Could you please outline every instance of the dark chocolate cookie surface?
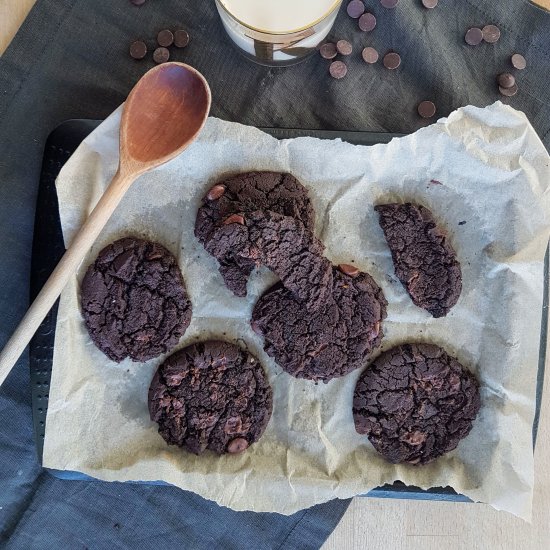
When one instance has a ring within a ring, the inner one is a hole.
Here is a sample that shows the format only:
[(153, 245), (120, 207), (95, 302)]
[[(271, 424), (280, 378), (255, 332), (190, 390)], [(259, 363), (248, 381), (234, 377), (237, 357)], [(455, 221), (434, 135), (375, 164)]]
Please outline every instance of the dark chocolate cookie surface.
[(87, 329), (95, 345), (114, 361), (119, 362), (128, 357), (135, 361), (146, 361), (168, 351), (176, 345), (190, 323), (192, 310), (180, 269), (174, 256), (160, 244), (131, 237), (118, 240), (101, 250), (94, 263), (89, 266), (81, 284), (81, 307)]
[(150, 385), (148, 401), (151, 419), (159, 424), (159, 432), (168, 444), (180, 446), (195, 454), (200, 454), (207, 449), (219, 454), (242, 452), (261, 437), (270, 419), (272, 410), (272, 391), (262, 367), (258, 360), (246, 351), (232, 344), (221, 341), (210, 341), (189, 346), (171, 355), (157, 370)]
[(383, 335), (381, 324), (386, 315), (386, 301), (382, 291), (369, 274), (352, 271), (353, 276), (349, 276), (334, 267), (331, 299), (316, 312), (308, 312), (288, 289), (279, 284), (272, 288), (259, 299), (252, 314), (252, 328), (264, 337), (264, 349), (286, 372), (298, 378), (327, 382), (334, 378), (343, 376), (355, 369), (362, 367), (371, 351), (379, 345)]
[[(252, 212), (258, 210), (269, 210), (287, 216), (293, 217), (302, 222), (304, 226), (312, 231), (314, 226), (314, 211), (308, 196), (307, 189), (295, 178), (290, 174), (271, 172), (250, 172), (237, 175), (220, 182), (211, 188), (204, 198), (202, 206), (198, 210), (194, 233), (201, 243), (205, 244), (222, 221), (232, 214)], [(231, 253), (216, 257), (220, 264), (220, 271), (229, 289), (237, 296), (245, 296), (248, 278), (255, 265), (253, 261), (242, 258), (235, 259)]]
[(312, 311), (318, 309), (329, 297), (332, 290), (332, 264), (323, 256), (324, 246), (299, 220), (269, 211), (256, 211), (251, 213), (232, 214), (222, 222), (222, 225), (214, 230), (205, 245), (207, 251), (216, 257), (224, 257), (230, 254), (237, 260), (253, 261), (255, 265), (264, 265), (273, 271), (281, 280), (284, 286), (293, 293), (303, 306)]
[(383, 230), (392, 255), (396, 275), (405, 287), (415, 305), (427, 310), (435, 318), (445, 316), (458, 300), (462, 289), (462, 278), (461, 269), (454, 250), (448, 240), (444, 231), (436, 225), (432, 213), (424, 207), (407, 203), (381, 205), (374, 207), (380, 217), (380, 224)]
[(479, 384), (474, 375), (438, 346), (427, 344), (405, 344), (388, 350), (378, 357), (365, 371), (358, 380), (354, 393), (353, 412), (356, 431), (367, 436), (377, 451), (392, 463), (425, 464), (456, 448), (459, 442), (469, 433), (480, 406)]

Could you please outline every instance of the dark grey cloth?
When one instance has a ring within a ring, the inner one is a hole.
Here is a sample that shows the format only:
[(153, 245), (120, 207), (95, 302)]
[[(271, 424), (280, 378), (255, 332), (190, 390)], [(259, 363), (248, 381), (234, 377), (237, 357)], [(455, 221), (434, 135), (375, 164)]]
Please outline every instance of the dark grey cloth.
[[(550, 15), (522, 0), (464, 0), (460, 2), (443, 0), (435, 10), (424, 10), (419, 0), (402, 0), (396, 10), (386, 11), (374, 0), (368, 6), (378, 17), (378, 28), (371, 34), (360, 33), (342, 9), (333, 32), (333, 38), (351, 38), (356, 51), (348, 59), (349, 75), (340, 82), (328, 78), (328, 63), (317, 56), (294, 68), (274, 69), (256, 66), (240, 57), (227, 41), (211, 0), (151, 0), (138, 9), (125, 0), (39, 0), (0, 63), (0, 248), (0, 346), (6, 341), (27, 307), (34, 207), (43, 146), (49, 131), (67, 118), (103, 118), (122, 102), (135, 81), (152, 65), (151, 59), (138, 63), (128, 57), (129, 42), (141, 37), (153, 37), (161, 28), (187, 28), (193, 40), (185, 50), (173, 50), (173, 59), (189, 62), (205, 74), (213, 90), (213, 115), (251, 125), (402, 132), (412, 132), (423, 124), (414, 112), (419, 101), (433, 98), (441, 116), (464, 104), (486, 105), (499, 98), (494, 77), (509, 68), (509, 56), (516, 51), (526, 55), (529, 67), (518, 75), (519, 94), (506, 102), (527, 113), (546, 145), (550, 142), (550, 96), (547, 80), (550, 73)], [(174, 488), (125, 484), (59, 480), (40, 470), (33, 446), (27, 354), (24, 355), (0, 391), (0, 546), (6, 548), (70, 549), (75, 548), (196, 548), (319, 548), (348, 506), (348, 501), (336, 501), (287, 517), (270, 514), (236, 513)], [(362, 63), (359, 50), (371, 44), (383, 54), (392, 48), (403, 56), (400, 70), (392, 72)], [(503, 38), (495, 45), (466, 46), (462, 39), (467, 27), (499, 24)]]

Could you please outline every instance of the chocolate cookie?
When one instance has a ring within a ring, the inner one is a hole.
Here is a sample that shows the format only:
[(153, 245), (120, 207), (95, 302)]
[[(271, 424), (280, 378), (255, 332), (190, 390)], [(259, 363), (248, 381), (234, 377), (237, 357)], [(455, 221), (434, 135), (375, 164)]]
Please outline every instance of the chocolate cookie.
[(460, 265), (456, 258), (455, 252), (447, 239), (444, 231), (436, 225), (432, 213), (424, 207), (407, 203), (405, 204), (388, 204), (376, 206), (375, 210), (379, 213), (381, 226), (392, 254), (396, 275), (405, 287), (415, 305), (427, 310), (436, 318), (445, 316), (456, 303), (460, 295), (462, 287), (462, 277)]
[(159, 434), (171, 445), (178, 445), (198, 455), (208, 449), (220, 454), (242, 452), (261, 437), (272, 414), (272, 391), (265, 374), (258, 360), (246, 351), (230, 343), (218, 341), (193, 344), (173, 354), (159, 367), (150, 385), (148, 400), (151, 419), (159, 424)]
[(280, 278), (284, 286), (293, 293), (302, 304), (311, 311), (318, 309), (328, 298), (332, 290), (332, 264), (322, 256), (324, 245), (300, 222), (294, 218), (269, 211), (256, 211), (248, 213), (232, 214), (222, 222), (222, 225), (214, 230), (205, 245), (206, 250), (216, 257), (226, 257), (231, 253), (237, 263), (241, 258), (269, 268)]
[[(212, 233), (222, 221), (232, 214), (252, 212), (258, 210), (269, 210), (287, 216), (291, 216), (302, 222), (305, 227), (313, 231), (315, 218), (315, 214), (309, 199), (307, 190), (293, 175), (274, 172), (251, 172), (241, 174), (222, 181), (212, 187), (204, 198), (202, 206), (198, 210), (195, 228), (195, 235), (203, 245), (208, 241)], [(246, 287), (249, 276), (255, 266), (254, 262), (243, 258), (235, 259), (231, 252), (221, 256), (216, 256), (220, 264), (220, 271), (229, 289), (237, 296), (246, 296)]]
[(391, 349), (381, 355), (366, 369), (357, 382), (353, 403), (353, 412), (356, 431), (367, 436), (377, 451), (392, 463), (425, 464), (456, 448), (459, 442), (469, 433), (480, 407), (479, 385), (474, 375), (438, 346), (426, 344), (405, 344)]
[(135, 361), (146, 361), (168, 351), (176, 345), (190, 323), (192, 310), (181, 272), (173, 255), (160, 244), (131, 237), (119, 240), (105, 247), (89, 267), (83, 279), (81, 289), (81, 307), (87, 330), (96, 346), (114, 361), (119, 362), (128, 357)]
[(343, 376), (364, 365), (367, 357), (372, 350), (379, 345), (383, 335), (381, 324), (386, 315), (386, 301), (382, 291), (370, 276), (348, 266), (342, 266), (351, 276), (334, 267), (331, 299), (315, 313), (305, 310), (302, 304), (296, 300), (292, 293), (280, 284), (271, 289), (259, 299), (252, 313), (252, 328), (264, 337), (264, 350), (288, 373), (298, 378), (327, 382), (333, 378)]

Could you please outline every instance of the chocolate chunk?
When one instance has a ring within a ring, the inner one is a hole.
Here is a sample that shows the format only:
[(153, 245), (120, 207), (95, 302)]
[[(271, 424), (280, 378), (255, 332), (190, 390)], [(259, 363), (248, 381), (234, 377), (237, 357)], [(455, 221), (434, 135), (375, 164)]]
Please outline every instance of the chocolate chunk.
[(360, 272), (358, 268), (356, 266), (348, 264), (339, 264), (338, 268), (339, 268), (341, 272), (353, 278), (357, 276)]
[[(257, 210), (270, 210), (286, 216), (291, 216), (301, 221), (308, 230), (313, 230), (315, 218), (315, 214), (305, 187), (292, 175), (273, 172), (251, 172), (234, 176), (218, 183), (215, 187), (220, 186), (225, 188), (223, 195), (215, 200), (210, 200), (208, 196), (212, 190), (211, 188), (198, 211), (195, 227), (195, 235), (204, 246), (212, 232), (231, 214), (245, 214)], [(249, 276), (256, 264), (253, 260), (244, 260), (231, 253), (226, 256), (217, 258), (220, 263), (220, 270), (229, 289), (238, 296), (246, 296), (246, 287)]]
[(501, 33), (499, 28), (494, 25), (487, 25), (483, 27), (482, 32), (483, 40), (488, 43), (495, 43), (499, 40)]
[(362, 53), (362, 57), (363, 59), (366, 63), (373, 64), (377, 62), (379, 58), (379, 54), (378, 53), (374, 48), (370, 47), (367, 47), (363, 49)]
[(336, 44), (336, 48), (338, 53), (342, 55), (346, 56), (351, 54), (353, 50), (351, 43), (346, 40), (339, 40)]
[(375, 16), (371, 13), (364, 13), (359, 19), (358, 24), (360, 29), (364, 32), (369, 32), (373, 30), (376, 26), (377, 21)]
[(388, 69), (393, 70), (397, 69), (400, 65), (401, 64), (401, 60), (400, 55), (394, 52), (389, 52), (384, 56), (383, 61), (384, 66)]
[(182, 48), (186, 47), (189, 43), (190, 39), (188, 32), (182, 29), (180, 29), (175, 31), (174, 36), (174, 45), (178, 48)]
[(438, 0), (422, 0), (422, 3), (424, 7), (428, 9), (432, 9), (436, 7), (438, 4)]
[(157, 41), (159, 45), (159, 46), (166, 47), (166, 48), (172, 45), (174, 41), (174, 36), (173, 34), (170, 30), (166, 29), (160, 31), (157, 36)]
[(475, 46), (479, 45), (483, 39), (483, 34), (481, 29), (477, 28), (470, 28), (466, 33), (465, 38), (465, 42), (470, 45)]
[(168, 49), (164, 47), (159, 47), (154, 50), (153, 55), (153, 59), (155, 63), (160, 64), (164, 63), (168, 61), (170, 57), (170, 54)]
[(225, 186), (223, 185), (219, 185), (219, 184), (212, 187), (206, 196), (207, 200), (211, 201), (219, 199), (225, 192)]
[(102, 249), (94, 263), (89, 266), (81, 284), (81, 307), (86, 326), (92, 340), (98, 348), (114, 361), (119, 362), (128, 357), (135, 361), (146, 361), (172, 349), (184, 334), (191, 320), (191, 305), (178, 264), (174, 256), (160, 244), (129, 237), (117, 241)]
[(422, 118), (430, 118), (434, 116), (436, 112), (436, 107), (434, 103), (430, 101), (422, 101), (418, 106), (417, 110), (419, 114)]
[(498, 74), (497, 80), (500, 87), (505, 88), (511, 88), (515, 85), (516, 81), (515, 77), (512, 74), (508, 73), (503, 73), (499, 75)]
[(146, 56), (147, 52), (147, 47), (144, 41), (136, 41), (131, 44), (130, 49), (130, 55), (132, 58), (137, 60), (142, 59)]
[(468, 435), (480, 408), (479, 384), (475, 376), (441, 348), (428, 344), (405, 344), (393, 348), (383, 353), (363, 372), (356, 385), (353, 402), (353, 414), (356, 432), (367, 436), (373, 447), (391, 463), (426, 464), (456, 448), (460, 441)]
[(445, 316), (456, 303), (460, 295), (462, 287), (462, 277), (460, 265), (456, 258), (456, 254), (448, 240), (444, 231), (437, 226), (432, 214), (427, 208), (409, 203), (403, 204), (390, 204), (374, 206), (380, 217), (380, 224), (383, 230), (392, 255), (396, 275), (405, 287), (415, 305), (427, 310), (436, 318)]
[(311, 311), (317, 310), (330, 296), (332, 285), (332, 267), (329, 261), (322, 256), (324, 248), (322, 243), (296, 219), (269, 211), (256, 211), (245, 215), (245, 226), (235, 223), (221, 226), (214, 230), (205, 244), (206, 250), (216, 258), (222, 258), (232, 254), (234, 258), (240, 258), (254, 262), (256, 266), (264, 265), (278, 275), (284, 285), (302, 302), (303, 306)]
[(385, 8), (390, 9), (392, 9), (396, 7), (399, 2), (399, 0), (380, 0), (381, 5)]
[(150, 418), (159, 424), (159, 433), (169, 445), (176, 445), (198, 455), (208, 449), (218, 454), (243, 452), (253, 443), (259, 440), (265, 430), (272, 413), (272, 392), (265, 374), (258, 360), (246, 351), (226, 342), (210, 341), (189, 346), (168, 357), (155, 373), (149, 389), (148, 399)]
[(345, 77), (347, 73), (347, 66), (341, 61), (335, 61), (330, 64), (329, 68), (329, 72), (332, 77), (336, 79), (341, 79)]
[(520, 54), (516, 53), (511, 56), (511, 62), (514, 68), (521, 70), (525, 69), (527, 65), (525, 57)]
[(358, 272), (352, 277), (345, 274), (340, 269), (334, 268), (331, 298), (324, 306), (314, 313), (305, 310), (302, 304), (279, 283), (262, 296), (255, 306), (252, 316), (252, 328), (264, 337), (264, 350), (288, 373), (295, 377), (327, 382), (336, 377), (341, 377), (364, 365), (368, 356), (381, 342), (383, 335), (381, 324), (386, 315), (386, 301), (380, 288), (368, 274)]
[(347, 6), (347, 12), (350, 17), (355, 18), (359, 18), (363, 14), (365, 10), (365, 6), (362, 0), (351, 0)]
[(336, 45), (333, 43), (324, 43), (320, 48), (320, 54), (323, 58), (328, 60), (333, 58), (336, 57), (337, 53)]
[(516, 95), (518, 91), (518, 87), (517, 84), (513, 84), (511, 87), (505, 88), (501, 86), (499, 86), (499, 91), (501, 95), (508, 97), (512, 97)]

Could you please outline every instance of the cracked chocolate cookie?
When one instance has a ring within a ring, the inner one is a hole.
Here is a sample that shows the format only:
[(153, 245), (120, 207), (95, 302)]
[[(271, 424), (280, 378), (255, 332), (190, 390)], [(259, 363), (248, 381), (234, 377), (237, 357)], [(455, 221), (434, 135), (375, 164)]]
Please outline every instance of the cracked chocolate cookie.
[(119, 362), (128, 357), (135, 361), (146, 361), (168, 351), (176, 345), (190, 324), (192, 309), (180, 269), (174, 256), (160, 244), (131, 237), (118, 240), (101, 250), (94, 263), (89, 266), (81, 284), (81, 307), (87, 330), (96, 346), (114, 361)]
[(327, 382), (334, 378), (343, 376), (364, 365), (369, 353), (379, 345), (383, 335), (381, 324), (386, 315), (386, 301), (382, 291), (369, 274), (360, 272), (352, 266), (343, 265), (338, 269), (334, 268), (331, 300), (314, 313), (305, 310), (302, 304), (296, 300), (292, 293), (279, 284), (272, 288), (259, 299), (253, 311), (251, 323), (254, 331), (264, 336), (264, 349), (286, 372), (298, 378)]
[(302, 304), (311, 311), (318, 309), (329, 297), (332, 290), (332, 264), (322, 256), (324, 245), (300, 222), (294, 218), (269, 211), (256, 211), (248, 213), (232, 214), (223, 221), (221, 226), (214, 230), (205, 245), (206, 250), (216, 257), (224, 257), (231, 253), (236, 260), (241, 258), (269, 268), (280, 278), (284, 286), (293, 293)]
[(151, 420), (158, 422), (160, 434), (168, 444), (183, 447), (194, 454), (200, 454), (208, 449), (218, 454), (242, 452), (261, 437), (269, 421), (272, 411), (272, 391), (262, 367), (258, 360), (246, 351), (232, 344), (221, 341), (210, 341), (189, 346), (171, 355), (157, 370), (150, 385), (148, 400)]
[[(249, 172), (235, 176), (220, 182), (211, 188), (204, 198), (202, 206), (198, 210), (195, 228), (195, 235), (202, 244), (206, 243), (219, 224), (232, 214), (253, 212), (259, 210), (268, 210), (298, 219), (308, 229), (313, 231), (315, 214), (306, 189), (296, 178), (289, 174), (273, 172)], [(243, 258), (236, 258), (229, 252), (224, 255), (216, 257), (220, 265), (219, 269), (228, 288), (237, 296), (246, 296), (246, 287), (249, 276), (255, 266), (254, 261)]]
[(380, 223), (391, 251), (396, 275), (405, 287), (415, 305), (427, 310), (436, 318), (445, 316), (456, 303), (460, 295), (462, 287), (462, 277), (460, 265), (456, 258), (456, 254), (448, 240), (444, 231), (436, 225), (432, 213), (424, 207), (406, 203), (381, 205), (374, 207), (380, 217)]
[(398, 463), (425, 464), (456, 448), (460, 440), (467, 436), (480, 407), (479, 384), (474, 375), (438, 346), (427, 344), (406, 344), (392, 348), (380, 355), (365, 371), (358, 380), (355, 390), (353, 404), (353, 413), (356, 431), (361, 434), (365, 434), (378, 452), (391, 462)]

